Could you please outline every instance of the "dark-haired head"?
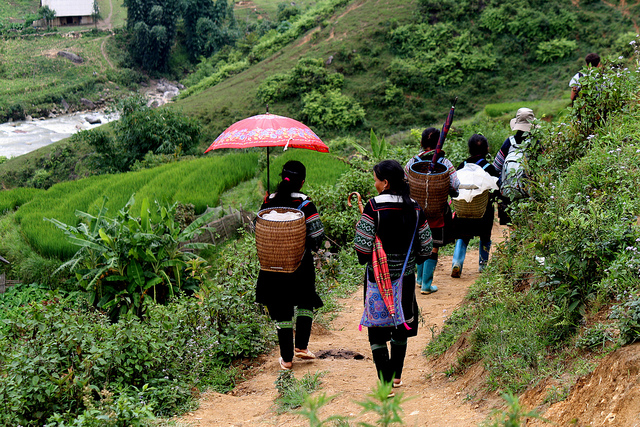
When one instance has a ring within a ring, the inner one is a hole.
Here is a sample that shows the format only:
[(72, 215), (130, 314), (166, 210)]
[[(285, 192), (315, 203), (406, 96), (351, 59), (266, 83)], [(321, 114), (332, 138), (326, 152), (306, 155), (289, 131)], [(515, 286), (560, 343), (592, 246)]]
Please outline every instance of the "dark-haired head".
[(601, 60), (599, 55), (595, 53), (589, 53), (585, 58), (585, 60), (586, 64), (591, 66), (596, 67), (600, 64)]
[(487, 139), (482, 135), (478, 134), (474, 134), (468, 139), (468, 144), (469, 154), (472, 156), (481, 156), (483, 157), (487, 155), (489, 150), (488, 143)]
[(301, 162), (294, 160), (286, 162), (283, 168), (281, 174), (282, 179), (277, 188), (277, 196), (284, 198), (289, 197), (292, 192), (296, 192), (300, 190), (306, 178), (306, 168)]
[(438, 140), (440, 136), (440, 131), (435, 128), (431, 127), (424, 130), (422, 134), (421, 140), (421, 144), (422, 148), (426, 151), (431, 150), (436, 148)]
[(386, 181), (388, 185), (386, 189), (391, 193), (402, 196), (405, 210), (413, 207), (413, 203), (410, 198), (410, 192), (409, 185), (406, 179), (404, 169), (397, 160), (384, 160), (374, 166), (374, 173), (379, 181)]

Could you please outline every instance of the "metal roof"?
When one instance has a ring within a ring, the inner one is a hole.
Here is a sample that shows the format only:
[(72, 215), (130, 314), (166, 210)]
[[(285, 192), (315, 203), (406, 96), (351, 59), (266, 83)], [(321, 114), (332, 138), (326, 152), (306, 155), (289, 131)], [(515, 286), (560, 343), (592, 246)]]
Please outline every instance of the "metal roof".
[(92, 14), (93, 10), (93, 0), (41, 0), (41, 6), (47, 6), (56, 12), (56, 17), (83, 16), (88, 16)]

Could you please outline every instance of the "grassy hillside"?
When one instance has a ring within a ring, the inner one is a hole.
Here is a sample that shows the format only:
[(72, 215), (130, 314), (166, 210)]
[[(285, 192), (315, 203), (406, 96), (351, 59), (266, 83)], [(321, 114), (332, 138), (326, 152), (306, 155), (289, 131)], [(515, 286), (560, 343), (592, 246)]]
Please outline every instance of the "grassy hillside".
[[(512, 2), (485, 2), (483, 7), (463, 0), (458, 7), (437, 6), (438, 1), (389, 1), (383, 2), (350, 1), (291, 43), (247, 67), (242, 66), (223, 82), (177, 102), (188, 112), (200, 118), (205, 124), (210, 138), (214, 138), (234, 120), (265, 111), (265, 105), (256, 98), (258, 86), (268, 77), (291, 70), (300, 58), (311, 57), (327, 61), (326, 70), (344, 75), (343, 93), (356, 99), (366, 110), (366, 118), (359, 126), (346, 130), (313, 128), (327, 136), (346, 132), (363, 134), (371, 127), (389, 134), (409, 128), (441, 123), (453, 98), (458, 96), (458, 117), (471, 116), (492, 103), (566, 101), (560, 108), (569, 104), (568, 82), (573, 74), (582, 68), (585, 54), (591, 51), (616, 58), (626, 48), (635, 24), (627, 10), (600, 1), (574, 4), (569, 1), (555, 2), (536, 2), (524, 9)], [(273, 103), (270, 108), (272, 112), (305, 119), (299, 97)], [(224, 66), (229, 68), (235, 59), (231, 56), (224, 58)]]
[[(27, 115), (46, 117), (50, 112), (64, 110), (63, 100), (73, 109), (83, 108), (80, 98), (87, 98), (96, 103), (106, 102), (133, 88), (133, 84), (142, 77), (134, 73), (112, 68), (111, 64), (101, 51), (108, 37), (106, 33), (84, 34), (80, 39), (59, 36), (45, 37), (27, 36), (23, 39), (17, 38), (4, 40), (0, 56), (0, 60), (5, 64), (0, 75), (0, 85), (4, 88), (0, 92), (0, 117), (20, 119)], [(61, 51), (69, 51), (83, 58), (83, 63), (77, 64), (57, 55)]]
[[(345, 92), (361, 93), (382, 77), (382, 65), (390, 60), (389, 53), (379, 48), (384, 38), (384, 22), (398, 19), (402, 22), (409, 22), (416, 7), (416, 1), (391, 0), (385, 3), (385, 7), (381, 7), (375, 2), (350, 2), (346, 7), (342, 7), (331, 17), (270, 57), (253, 65), (249, 69), (238, 74), (207, 90), (177, 102), (186, 113), (194, 115), (203, 121), (210, 136), (214, 138), (231, 123), (241, 118), (264, 112), (266, 107), (255, 98), (258, 85), (269, 76), (289, 70), (303, 57), (309, 56), (326, 60), (332, 55), (334, 61), (329, 67), (332, 71), (341, 70), (350, 67), (354, 50), (358, 55), (363, 51), (367, 54), (366, 60), (372, 64), (368, 69), (345, 80)], [(292, 102), (279, 102), (269, 106), (271, 112), (300, 119), (300, 105)]]
[(39, 0), (16, 0), (9, 2), (4, 2), (0, 3), (0, 21), (18, 21), (24, 19), (24, 15), (35, 13), (39, 5)]
[[(94, 26), (52, 28), (44, 37), (43, 30), (34, 34), (32, 28), (21, 31), (3, 31), (2, 47), (0, 53), (0, 120), (5, 121), (9, 119), (19, 120), (28, 115), (35, 117), (46, 117), (52, 112), (86, 109), (80, 100), (86, 98), (97, 104), (109, 104), (112, 100), (137, 89), (137, 83), (145, 79), (141, 74), (121, 66), (124, 55), (118, 36), (113, 37), (111, 33), (96, 30)], [(27, 17), (36, 13), (40, 3), (36, 0), (14, 2), (15, 8), (0, 7), (0, 28), (6, 29), (10, 22), (24, 22)], [(103, 26), (116, 29), (124, 25), (126, 13), (122, 0), (99, 0)], [(84, 60), (78, 64), (57, 55), (61, 51), (73, 52)], [(68, 35), (70, 31), (83, 32), (72, 37)]]

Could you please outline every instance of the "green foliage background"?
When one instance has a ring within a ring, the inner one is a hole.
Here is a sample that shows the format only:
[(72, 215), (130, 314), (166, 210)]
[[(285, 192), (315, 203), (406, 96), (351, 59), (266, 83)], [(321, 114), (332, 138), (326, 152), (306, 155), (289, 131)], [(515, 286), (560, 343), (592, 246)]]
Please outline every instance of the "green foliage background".
[[(486, 368), (486, 390), (520, 392), (546, 377), (575, 377), (584, 372), (585, 360), (640, 339), (640, 232), (638, 227), (640, 140), (637, 73), (638, 63), (632, 17), (638, 16), (638, 5), (629, 5), (629, 16), (603, 2), (556, 2), (392, 0), (382, 9), (377, 2), (328, 0), (286, 11), (258, 1), (280, 22), (251, 24), (239, 43), (200, 61), (178, 106), (204, 124), (203, 150), (230, 123), (264, 111), (267, 100), (273, 112), (308, 121), (352, 167), (328, 155), (293, 151), (272, 158), (271, 183), (276, 183), (280, 165), (294, 156), (309, 166), (308, 192), (319, 207), (336, 257), (323, 252), (318, 289), (328, 301), (346, 291), (335, 284), (358, 284), (361, 272), (349, 247), (358, 210), (345, 206), (345, 192), (359, 190), (365, 199), (371, 195), (370, 165), (375, 156), (355, 155), (352, 142), (366, 141), (371, 129), (393, 141), (387, 155), (403, 162), (416, 149), (420, 130), (430, 125), (440, 126), (454, 96), (459, 96), (456, 119), (445, 148), (454, 164), (466, 157), (465, 140), (474, 132), (488, 136), (493, 154), (510, 133), (507, 123), (519, 106), (532, 107), (542, 121), (530, 146), (531, 197), (518, 202), (512, 211), (513, 229), (505, 243), (495, 248), (490, 265), (471, 290), (465, 305), (450, 315), (441, 333), (426, 348), (427, 355), (439, 355), (463, 336), (468, 344), (446, 373), (454, 377), (479, 362)], [(227, 390), (237, 378), (227, 367), (233, 357), (252, 357), (270, 346), (274, 336), (263, 312), (253, 304), (252, 290), (257, 268), (253, 237), (246, 236), (207, 255), (215, 262), (197, 298), (183, 296), (166, 306), (149, 305), (149, 322), (131, 317), (110, 323), (79, 296), (23, 288), (2, 298), (0, 357), (0, 392), (12, 411), (0, 413), (2, 423), (41, 423), (114, 415), (113, 425), (184, 411), (189, 406), (191, 385)], [(0, 191), (0, 252), (18, 261), (11, 272), (53, 288), (72, 287), (60, 281), (53, 272), (74, 250), (60, 246), (62, 239), (44, 228), (44, 215), (73, 223), (75, 209), (91, 211), (106, 193), (117, 210), (131, 194), (194, 204), (199, 212), (241, 181), (264, 186), (264, 153), (254, 152), (178, 162), (147, 170), (56, 185), (47, 190)], [(45, 114), (59, 101), (58, 76), (75, 83), (64, 88), (72, 101), (84, 94), (101, 94), (117, 85), (134, 88), (142, 75), (125, 67), (127, 55), (119, 56), (118, 68), (111, 70), (99, 55), (100, 33), (94, 33), (76, 45), (100, 73), (41, 56), (40, 52), (70, 47), (61, 36), (23, 42), (11, 39), (0, 48), (1, 109), (5, 117), (18, 117), (30, 112)], [(64, 146), (36, 164), (44, 171), (26, 178), (18, 173), (22, 158), (2, 163), (0, 170), (12, 169), (15, 182), (47, 189), (54, 181), (48, 171), (69, 167), (69, 153), (79, 147)], [(568, 110), (568, 79), (583, 66), (585, 53), (597, 50), (606, 60), (607, 69), (584, 78), (581, 98)], [(351, 99), (365, 111), (350, 121), (344, 110), (334, 119), (318, 109), (305, 109), (305, 100), (317, 107), (328, 92), (337, 101)], [(114, 54), (127, 40), (118, 33), (104, 45)], [(179, 75), (177, 63), (188, 54), (177, 50), (169, 71)], [(326, 304), (320, 320), (338, 308), (334, 301)]]

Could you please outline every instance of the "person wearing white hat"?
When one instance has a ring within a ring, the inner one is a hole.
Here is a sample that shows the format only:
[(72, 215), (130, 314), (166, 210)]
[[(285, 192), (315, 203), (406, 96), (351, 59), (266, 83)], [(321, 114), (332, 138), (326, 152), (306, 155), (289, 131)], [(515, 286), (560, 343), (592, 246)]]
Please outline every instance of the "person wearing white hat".
[[(517, 112), (515, 118), (511, 119), (510, 124), (511, 130), (516, 131), (515, 135), (508, 137), (504, 142), (494, 159), (493, 165), (498, 174), (501, 175), (505, 160), (510, 150), (513, 143), (520, 145), (526, 140), (533, 125), (532, 122), (536, 119), (533, 110), (529, 108), (520, 108)], [(500, 197), (500, 201), (498, 204), (498, 214), (501, 225), (509, 224), (510, 220), (505, 210), (510, 200), (504, 197)], [(502, 186), (502, 182), (499, 181), (497, 185)]]

